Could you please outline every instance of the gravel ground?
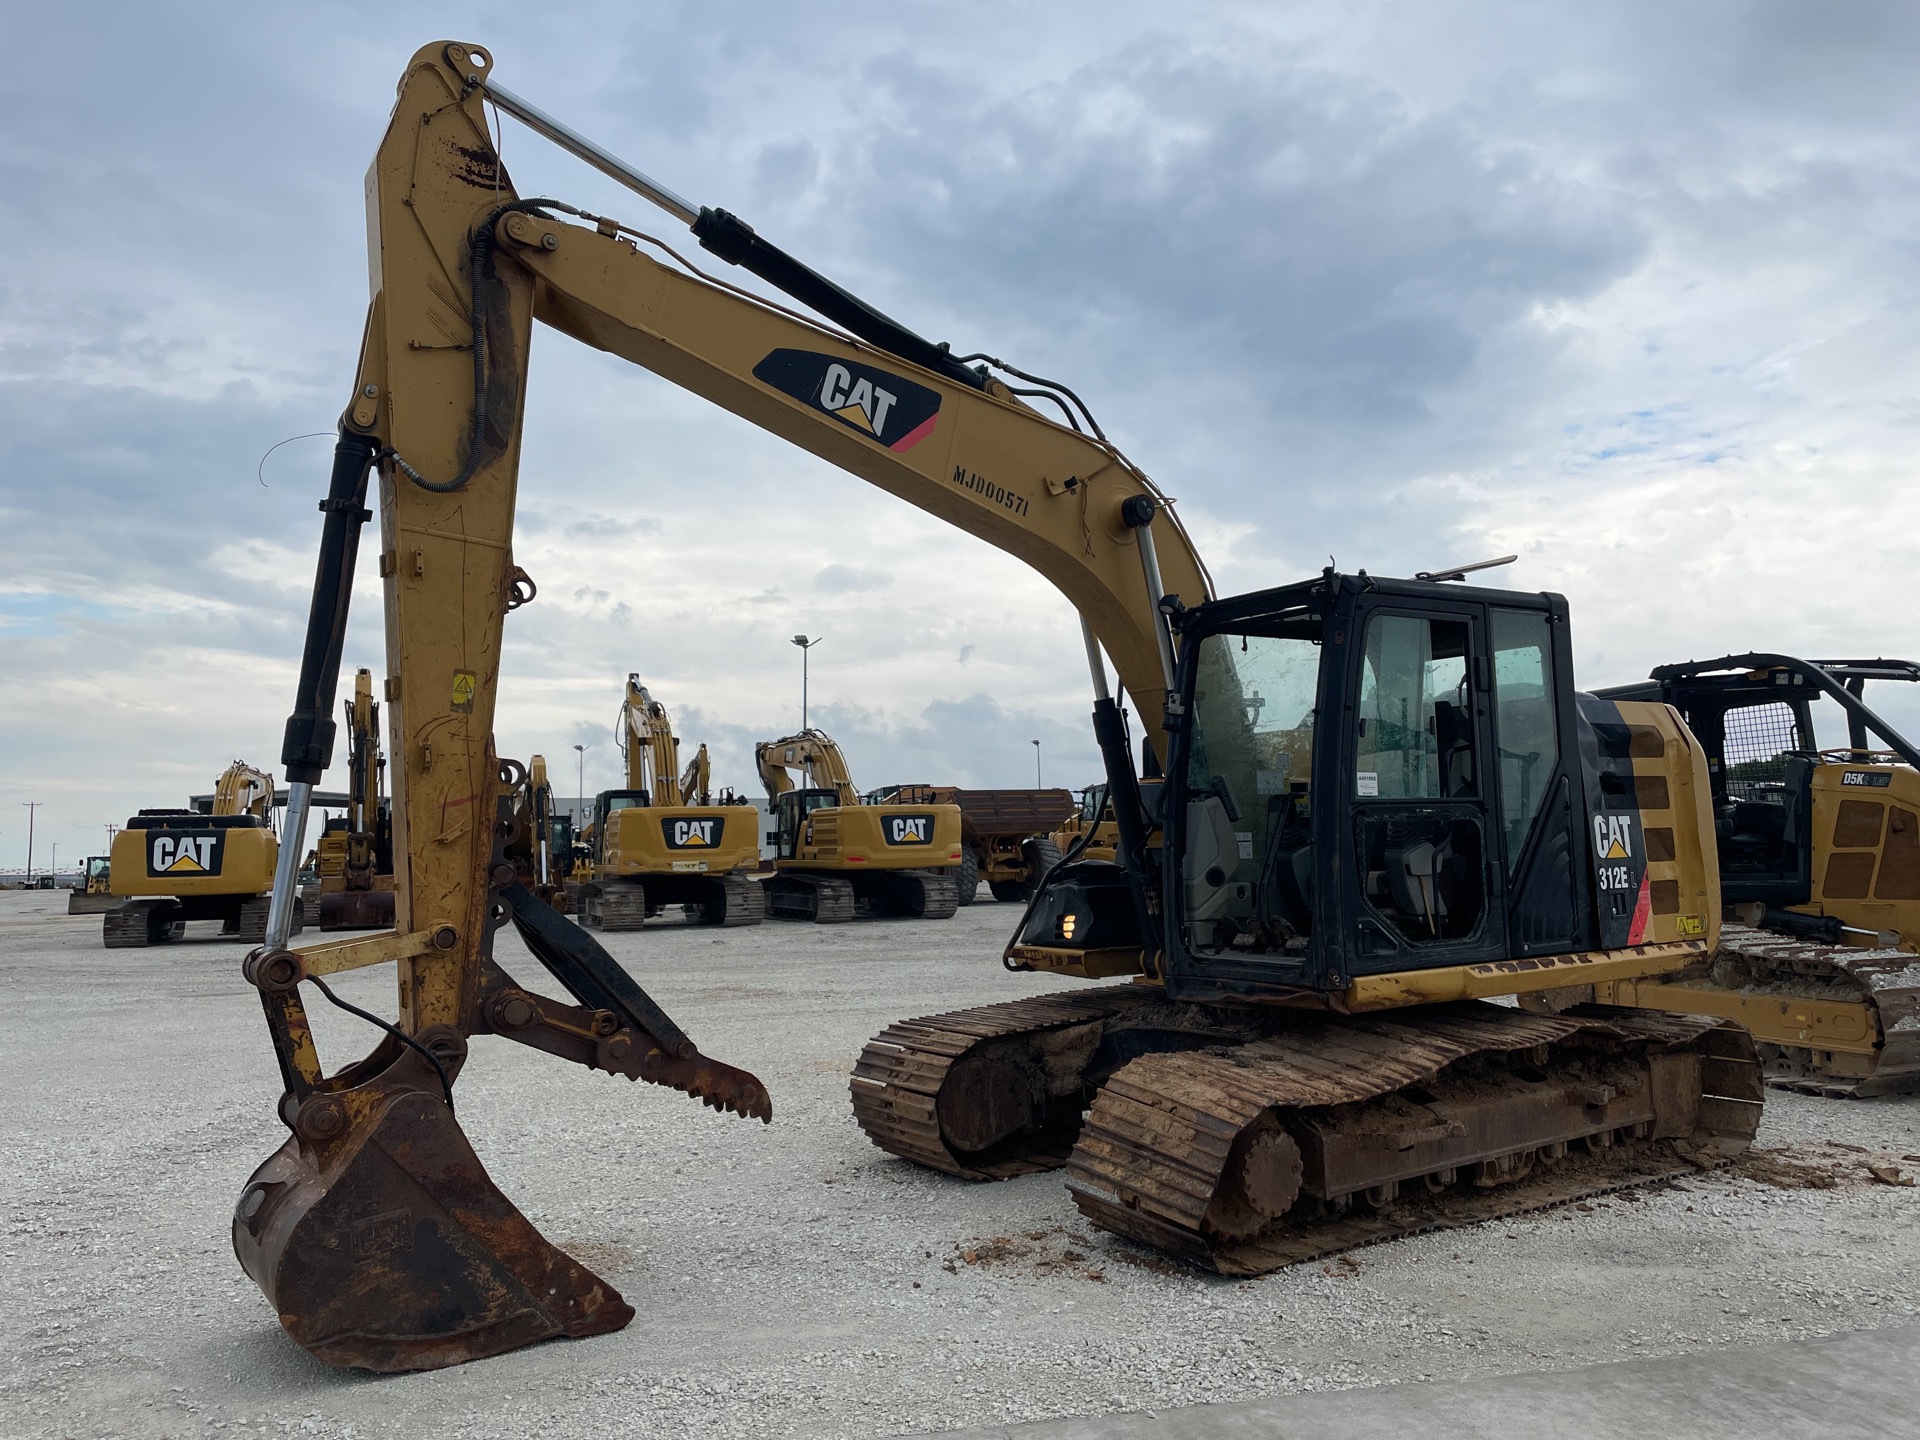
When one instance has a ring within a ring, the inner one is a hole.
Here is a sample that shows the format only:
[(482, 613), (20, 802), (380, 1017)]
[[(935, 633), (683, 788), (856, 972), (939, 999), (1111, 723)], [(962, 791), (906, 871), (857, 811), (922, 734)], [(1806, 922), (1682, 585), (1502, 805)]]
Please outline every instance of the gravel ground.
[[(1012, 907), (980, 904), (946, 922), (706, 931), (677, 927), (606, 937), (610, 948), (708, 1053), (757, 1072), (775, 1096), (772, 1128), (721, 1117), (674, 1093), (589, 1073), (504, 1041), (481, 1039), (461, 1085), (463, 1124), (501, 1187), (547, 1235), (612, 1279), (641, 1313), (626, 1331), (431, 1374), (381, 1378), (328, 1371), (288, 1341), (228, 1247), (229, 1210), (249, 1172), (280, 1143), (274, 1070), (255, 998), (237, 974), (241, 948), (197, 933), (181, 946), (105, 952), (98, 917), (66, 917), (63, 894), (6, 893), (0, 908), (0, 1436), (421, 1435), (873, 1436), (1423, 1379), (1511, 1373), (1903, 1324), (1920, 1314), (1920, 1190), (1873, 1181), (1867, 1161), (1920, 1153), (1920, 1097), (1841, 1102), (1775, 1094), (1761, 1132), (1762, 1159), (1741, 1171), (1464, 1232), (1415, 1238), (1248, 1282), (1206, 1277), (1084, 1228), (1056, 1176), (978, 1187), (931, 1175), (873, 1149), (850, 1120), (845, 1079), (862, 1042), (894, 1018), (1060, 989), (1058, 980), (1006, 974), (996, 959)], [(330, 1067), (372, 1047), (370, 1028), (315, 1001), (315, 1030)], [(340, 977), (347, 999), (389, 1010), (390, 971)], [(539, 971), (515, 946), (501, 958), (524, 981)]]

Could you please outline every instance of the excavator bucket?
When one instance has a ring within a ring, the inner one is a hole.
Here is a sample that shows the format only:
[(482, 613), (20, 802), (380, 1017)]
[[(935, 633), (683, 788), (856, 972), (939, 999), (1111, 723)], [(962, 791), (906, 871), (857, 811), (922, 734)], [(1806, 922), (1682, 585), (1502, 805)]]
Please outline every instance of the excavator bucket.
[(327, 1363), (386, 1373), (430, 1369), (476, 1360), (558, 1336), (583, 1337), (621, 1329), (635, 1313), (613, 1287), (549, 1243), (494, 1185), (463, 1132), (435, 1076), (410, 1054), (400, 1057), (376, 1080), (335, 1096), (316, 1096), (305, 1104), (294, 1136), (256, 1171), (241, 1194), (233, 1222), (235, 1254), (278, 1311), (282, 1325), (295, 1341)]

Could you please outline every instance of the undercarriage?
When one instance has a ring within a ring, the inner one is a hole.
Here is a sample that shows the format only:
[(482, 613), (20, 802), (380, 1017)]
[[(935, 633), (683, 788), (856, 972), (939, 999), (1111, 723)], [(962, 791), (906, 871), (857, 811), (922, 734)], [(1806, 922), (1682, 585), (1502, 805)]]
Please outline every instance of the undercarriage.
[(856, 1119), (882, 1149), (964, 1178), (986, 1180), (1063, 1167), (1074, 1202), (1094, 1225), (1227, 1274), (1253, 1274), (1395, 1236), (1491, 1219), (1724, 1163), (1750, 1145), (1763, 1097), (1757, 1056), (1746, 1032), (1714, 1020), (1590, 1005), (1549, 1017), (1476, 1001), (1369, 1018), (1175, 1004), (1139, 986), (1062, 994), (898, 1023), (867, 1045), (851, 1082)]

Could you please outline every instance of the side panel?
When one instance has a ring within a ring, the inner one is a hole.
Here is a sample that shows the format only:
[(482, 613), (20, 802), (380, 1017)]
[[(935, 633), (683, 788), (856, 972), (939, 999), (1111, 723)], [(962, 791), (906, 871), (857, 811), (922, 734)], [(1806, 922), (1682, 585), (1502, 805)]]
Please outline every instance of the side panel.
[(959, 864), (962, 856), (961, 816), (958, 806), (948, 805), (870, 805), (829, 807), (813, 810), (805, 819), (797, 858), (790, 864), (807, 868), (915, 869), (948, 867)]
[(117, 896), (163, 896), (184, 897), (263, 893), (271, 887), (279, 850), (273, 833), (263, 828), (155, 828), (122, 830), (115, 835), (112, 848), (111, 893)]
[(1896, 932), (1906, 948), (1920, 949), (1920, 774), (1902, 765), (1825, 763), (1814, 767), (1811, 780), (1814, 865), (1812, 910), (1864, 929)]
[(759, 855), (759, 813), (751, 806), (636, 806), (615, 811), (609, 816), (597, 874), (602, 878), (625, 875), (679, 873), (720, 873), (757, 866)]
[(1577, 697), (1581, 722), (1581, 752), (1586, 804), (1586, 856), (1593, 885), (1601, 950), (1680, 940), (1716, 940), (1719, 926), (1719, 878), (1710, 784), (1705, 753), (1671, 707), (1649, 702), (1614, 702), (1583, 693)]

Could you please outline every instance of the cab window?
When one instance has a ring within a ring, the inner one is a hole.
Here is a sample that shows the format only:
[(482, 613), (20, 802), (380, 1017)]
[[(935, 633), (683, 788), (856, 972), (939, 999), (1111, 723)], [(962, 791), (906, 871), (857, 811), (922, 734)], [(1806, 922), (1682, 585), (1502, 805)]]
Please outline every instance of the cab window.
[(1545, 799), (1546, 787), (1558, 764), (1558, 740), (1548, 620), (1543, 613), (1493, 609), (1490, 622), (1495, 700), (1499, 802), (1509, 873), (1515, 871)]
[(1191, 740), (1188, 754), (1184, 906), (1189, 944), (1197, 951), (1272, 954), (1303, 951), (1312, 925), (1309, 789), (1316, 729), (1321, 650), (1319, 617), (1303, 614), (1263, 623), (1263, 633), (1214, 634), (1201, 640), (1190, 716)]
[(1361, 673), (1354, 795), (1362, 799), (1443, 799), (1477, 794), (1470, 698), (1466, 692), (1469, 627), (1465, 622), (1378, 613), (1368, 622)]

